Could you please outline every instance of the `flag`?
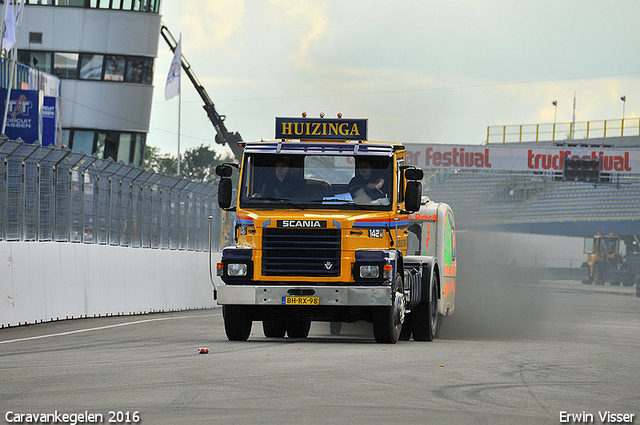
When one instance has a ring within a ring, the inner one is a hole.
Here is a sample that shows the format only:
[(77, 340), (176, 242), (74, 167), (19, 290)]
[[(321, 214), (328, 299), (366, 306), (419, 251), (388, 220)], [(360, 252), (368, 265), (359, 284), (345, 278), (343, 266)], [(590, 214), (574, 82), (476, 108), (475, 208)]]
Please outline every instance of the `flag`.
[(14, 0), (9, 0), (8, 5), (7, 3), (6, 8), (3, 26), (3, 31), (2, 48), (8, 53), (12, 48), (16, 41), (16, 31), (18, 26), (20, 14), (22, 10), (23, 1), (19, 4), (17, 13), (14, 16), (13, 6)]
[(181, 37), (176, 46), (174, 55), (168, 75), (166, 84), (165, 89), (165, 100), (169, 100), (175, 96), (180, 94), (180, 86), (181, 64), (182, 60), (181, 51)]

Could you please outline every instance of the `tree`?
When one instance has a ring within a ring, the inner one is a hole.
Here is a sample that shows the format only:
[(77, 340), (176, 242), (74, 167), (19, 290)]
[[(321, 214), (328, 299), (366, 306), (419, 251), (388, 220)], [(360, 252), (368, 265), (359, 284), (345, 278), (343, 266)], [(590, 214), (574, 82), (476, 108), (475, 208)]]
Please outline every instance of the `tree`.
[(226, 161), (231, 161), (230, 158), (222, 157), (218, 152), (203, 144), (198, 147), (191, 148), (186, 150), (181, 165), (182, 174), (195, 181), (206, 183), (212, 183), (217, 182), (218, 177), (215, 173), (216, 166)]
[(173, 157), (169, 154), (160, 154), (160, 148), (153, 147), (147, 145), (145, 149), (143, 168), (152, 170), (155, 172), (171, 175), (175, 175), (177, 170), (177, 162), (175, 157)]
[[(233, 158), (224, 157), (209, 146), (203, 144), (198, 147), (186, 149), (182, 158), (181, 165), (181, 175), (191, 180), (206, 183), (213, 184), (218, 181), (218, 177), (215, 173), (216, 166), (225, 162), (232, 162)], [(156, 172), (161, 172), (166, 174), (175, 175), (177, 170), (177, 159), (169, 154), (160, 154), (160, 149), (158, 148), (147, 146), (145, 152), (145, 160), (144, 167), (148, 169), (152, 169)]]

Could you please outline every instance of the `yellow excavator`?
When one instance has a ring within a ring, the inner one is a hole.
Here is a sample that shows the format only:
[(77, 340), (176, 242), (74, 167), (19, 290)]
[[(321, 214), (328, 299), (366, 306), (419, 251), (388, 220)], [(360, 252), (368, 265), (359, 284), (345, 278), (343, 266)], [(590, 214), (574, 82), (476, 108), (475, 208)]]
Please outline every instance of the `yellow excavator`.
[(588, 270), (588, 278), (582, 281), (586, 284), (604, 285), (606, 281), (611, 285), (617, 286), (621, 284), (625, 286), (631, 286), (639, 280), (640, 274), (640, 241), (636, 235), (625, 236), (608, 234), (608, 237), (599, 234), (584, 239), (584, 252), (587, 256), (587, 261), (581, 265)]

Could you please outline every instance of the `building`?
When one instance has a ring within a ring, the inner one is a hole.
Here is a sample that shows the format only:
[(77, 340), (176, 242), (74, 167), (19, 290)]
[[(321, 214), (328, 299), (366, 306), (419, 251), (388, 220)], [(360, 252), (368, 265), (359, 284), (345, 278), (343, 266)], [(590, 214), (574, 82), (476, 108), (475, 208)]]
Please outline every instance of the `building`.
[(142, 165), (150, 118), (153, 89), (154, 62), (157, 55), (161, 22), (160, 0), (26, 0), (17, 44), (18, 62), (58, 77), (61, 81), (60, 93), (62, 108), (62, 144), (73, 150), (138, 166)]

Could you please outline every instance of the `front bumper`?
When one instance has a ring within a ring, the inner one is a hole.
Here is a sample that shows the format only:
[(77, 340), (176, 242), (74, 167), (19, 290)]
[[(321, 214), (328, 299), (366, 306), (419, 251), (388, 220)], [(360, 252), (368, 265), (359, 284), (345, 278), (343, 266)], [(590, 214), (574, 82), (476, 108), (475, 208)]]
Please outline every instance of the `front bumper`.
[(326, 306), (391, 306), (391, 286), (309, 286), (279, 285), (275, 286), (257, 285), (220, 285), (218, 289), (218, 304), (223, 305), (283, 305), (283, 298), (289, 296), (308, 296), (319, 297), (319, 305)]

